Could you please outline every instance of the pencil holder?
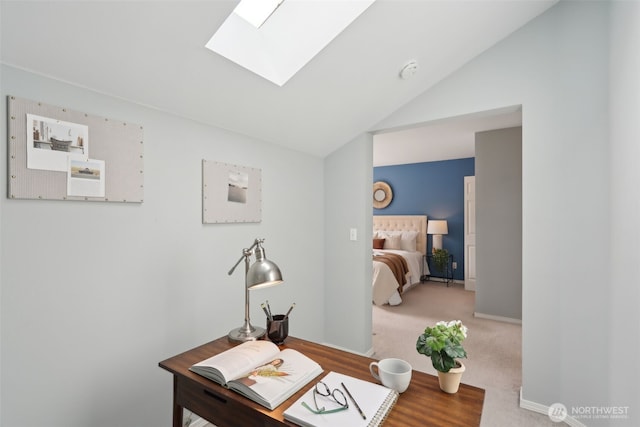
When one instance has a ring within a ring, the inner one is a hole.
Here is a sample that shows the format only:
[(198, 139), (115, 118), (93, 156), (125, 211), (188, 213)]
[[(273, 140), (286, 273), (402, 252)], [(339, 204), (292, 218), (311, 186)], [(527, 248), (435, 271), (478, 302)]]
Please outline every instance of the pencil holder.
[(284, 342), (288, 335), (288, 317), (282, 314), (272, 316), (272, 320), (267, 317), (267, 335), (269, 339), (276, 344), (280, 345)]

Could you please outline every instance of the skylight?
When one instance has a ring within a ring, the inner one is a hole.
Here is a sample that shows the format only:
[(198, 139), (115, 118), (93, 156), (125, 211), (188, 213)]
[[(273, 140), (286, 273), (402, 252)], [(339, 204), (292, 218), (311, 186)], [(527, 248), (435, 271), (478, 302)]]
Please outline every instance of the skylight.
[(242, 0), (209, 41), (206, 47), (245, 68), (278, 85), (282, 86), (312, 59), (376, 0), (248, 0), (254, 3), (270, 3), (271, 10), (263, 13), (257, 20), (241, 17), (237, 10), (244, 10), (245, 6), (241, 7), (247, 0)]
[(284, 0), (242, 0), (236, 7), (233, 12), (241, 17), (251, 24), (256, 28), (260, 28), (264, 23), (275, 11)]

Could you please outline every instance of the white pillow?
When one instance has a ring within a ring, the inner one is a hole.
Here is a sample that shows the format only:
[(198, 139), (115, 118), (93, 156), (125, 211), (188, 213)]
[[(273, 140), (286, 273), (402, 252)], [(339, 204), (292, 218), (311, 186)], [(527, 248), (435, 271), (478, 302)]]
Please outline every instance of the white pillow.
[(378, 231), (374, 233), (374, 237), (377, 238), (382, 238), (386, 239), (391, 237), (392, 236), (401, 236), (402, 232), (393, 231), (379, 230)]
[(402, 233), (400, 245), (402, 250), (409, 251), (416, 251), (416, 241), (418, 233), (417, 231), (406, 231)]
[(377, 231), (379, 238), (386, 238), (392, 236), (402, 236), (402, 231)]
[(401, 234), (393, 235), (387, 234), (385, 238), (384, 247), (384, 249), (391, 249), (400, 250), (401, 248), (401, 240), (402, 236)]

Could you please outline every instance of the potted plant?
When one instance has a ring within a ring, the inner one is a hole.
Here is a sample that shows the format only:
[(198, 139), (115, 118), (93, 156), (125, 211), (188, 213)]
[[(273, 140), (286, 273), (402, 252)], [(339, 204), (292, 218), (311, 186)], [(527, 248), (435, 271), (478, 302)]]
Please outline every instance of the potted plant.
[(432, 327), (427, 327), (424, 331), (418, 338), (416, 345), (418, 353), (423, 354), (431, 358), (433, 367), (437, 370), (441, 389), (448, 393), (456, 393), (458, 389), (462, 374), (465, 370), (465, 366), (456, 358), (466, 358), (467, 354), (461, 343), (467, 337), (467, 329), (460, 320), (455, 320), (449, 322), (439, 321)]
[(449, 255), (448, 250), (444, 249), (434, 249), (432, 255), (434, 265), (437, 271), (441, 274), (447, 275), (447, 270), (449, 259)]

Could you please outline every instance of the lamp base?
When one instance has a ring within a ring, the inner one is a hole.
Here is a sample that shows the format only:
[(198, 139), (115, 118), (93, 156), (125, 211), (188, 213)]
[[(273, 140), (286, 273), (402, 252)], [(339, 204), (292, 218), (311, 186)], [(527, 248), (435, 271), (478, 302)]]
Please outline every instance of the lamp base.
[(443, 240), (442, 235), (438, 235), (434, 234), (433, 236), (432, 234), (432, 252), (435, 252), (436, 249), (442, 249), (442, 242)]
[(253, 341), (257, 340), (263, 337), (266, 333), (266, 329), (259, 327), (251, 327), (252, 330), (248, 331), (245, 326), (231, 330), (228, 335), (228, 340), (238, 342)]

